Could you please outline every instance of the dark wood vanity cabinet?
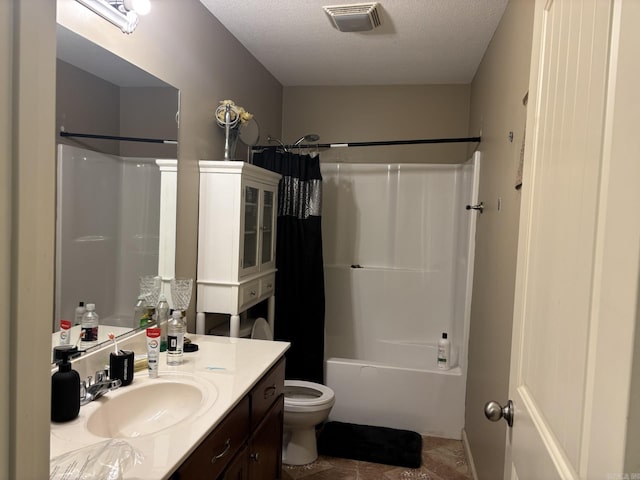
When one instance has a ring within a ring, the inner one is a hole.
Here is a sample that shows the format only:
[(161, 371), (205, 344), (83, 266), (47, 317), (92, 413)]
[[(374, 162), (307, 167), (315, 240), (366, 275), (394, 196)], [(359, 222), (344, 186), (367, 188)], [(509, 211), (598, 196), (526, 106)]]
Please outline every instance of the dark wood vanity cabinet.
[(282, 462), (282, 443), (284, 404), (284, 359), (282, 359), (267, 372), (255, 386), (208, 436), (170, 478), (176, 480), (276, 480), (281, 478)]

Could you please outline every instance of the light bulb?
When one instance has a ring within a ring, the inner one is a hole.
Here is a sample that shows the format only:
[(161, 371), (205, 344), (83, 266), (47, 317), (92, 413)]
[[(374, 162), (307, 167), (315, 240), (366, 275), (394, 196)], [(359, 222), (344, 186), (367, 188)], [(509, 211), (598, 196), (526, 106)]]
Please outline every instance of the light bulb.
[(124, 5), (126, 9), (130, 11), (132, 10), (136, 13), (140, 15), (145, 15), (150, 12), (151, 7), (150, 0), (124, 0)]

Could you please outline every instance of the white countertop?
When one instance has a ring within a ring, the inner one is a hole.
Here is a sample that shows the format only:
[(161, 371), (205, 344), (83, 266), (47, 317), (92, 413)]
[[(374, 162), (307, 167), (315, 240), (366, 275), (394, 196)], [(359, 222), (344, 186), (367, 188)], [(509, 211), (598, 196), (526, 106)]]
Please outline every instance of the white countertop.
[[(208, 396), (206, 408), (176, 425), (150, 435), (119, 439), (126, 441), (141, 455), (142, 461), (126, 472), (124, 478), (157, 480), (166, 478), (173, 473), (198, 445), (220, 422), (284, 353), (290, 345), (285, 342), (265, 341), (189, 334), (190, 341), (199, 345), (199, 352), (185, 353), (183, 365), (175, 367), (166, 366), (166, 353), (160, 355), (159, 382), (177, 376), (190, 378), (206, 386), (212, 394)], [(89, 416), (109, 400), (109, 395), (117, 395), (118, 389), (93, 402), (81, 407), (79, 417), (69, 423), (51, 424), (51, 434), (50, 458), (107, 440), (88, 431), (87, 422)], [(123, 394), (125, 389), (156, 381), (148, 378), (146, 372), (138, 372), (131, 386), (121, 388)]]

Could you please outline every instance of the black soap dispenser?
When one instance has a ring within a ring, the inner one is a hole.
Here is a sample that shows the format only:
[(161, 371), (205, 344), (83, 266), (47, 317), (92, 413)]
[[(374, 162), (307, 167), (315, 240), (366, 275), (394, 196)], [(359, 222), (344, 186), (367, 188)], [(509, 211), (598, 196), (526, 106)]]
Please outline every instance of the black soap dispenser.
[(80, 377), (77, 371), (71, 369), (70, 357), (78, 353), (71, 350), (62, 352), (62, 359), (57, 372), (52, 375), (51, 380), (51, 421), (56, 422), (64, 422), (72, 420), (78, 416), (80, 409)]

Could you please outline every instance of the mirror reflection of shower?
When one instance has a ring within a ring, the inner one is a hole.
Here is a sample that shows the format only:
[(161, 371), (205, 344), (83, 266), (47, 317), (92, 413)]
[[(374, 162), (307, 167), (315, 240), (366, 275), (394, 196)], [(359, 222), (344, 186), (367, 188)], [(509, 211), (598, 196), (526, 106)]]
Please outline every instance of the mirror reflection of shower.
[[(317, 143), (320, 139), (320, 135), (311, 133), (313, 134), (307, 134), (301, 137), (297, 140), (291, 145), (288, 147), (299, 147), (303, 146), (303, 142), (306, 144), (313, 143)], [(287, 145), (284, 144), (280, 139), (272, 137), (269, 135), (266, 140), (270, 143), (277, 143), (284, 152), (288, 152)]]

